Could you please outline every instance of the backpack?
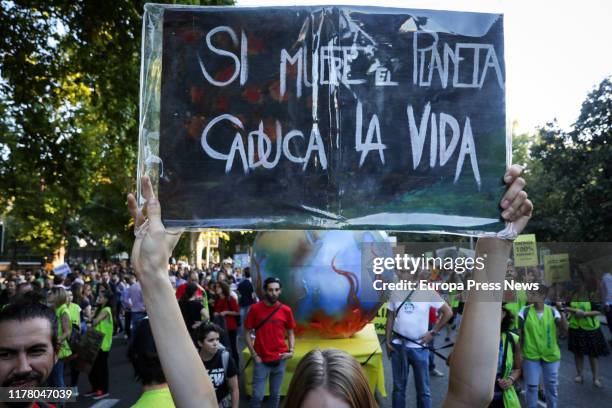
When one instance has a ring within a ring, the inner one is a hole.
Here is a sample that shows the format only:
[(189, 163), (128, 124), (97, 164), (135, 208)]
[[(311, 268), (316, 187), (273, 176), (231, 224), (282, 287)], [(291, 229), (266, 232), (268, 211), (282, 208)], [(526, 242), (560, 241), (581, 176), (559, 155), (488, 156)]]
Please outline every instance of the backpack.
[(222, 363), (224, 370), (225, 373), (227, 373), (229, 361), (229, 352), (225, 347), (224, 349), (223, 347), (221, 356), (222, 358)]
[[(227, 382), (227, 369), (228, 371), (229, 358), (230, 354), (228, 350), (224, 347), (223, 349), (222, 347), (222, 353), (221, 355), (222, 359), (222, 363), (224, 370), (224, 375)], [(222, 408), (231, 408), (232, 404), (231, 398), (231, 394), (228, 394), (223, 400), (219, 401), (219, 407)]]

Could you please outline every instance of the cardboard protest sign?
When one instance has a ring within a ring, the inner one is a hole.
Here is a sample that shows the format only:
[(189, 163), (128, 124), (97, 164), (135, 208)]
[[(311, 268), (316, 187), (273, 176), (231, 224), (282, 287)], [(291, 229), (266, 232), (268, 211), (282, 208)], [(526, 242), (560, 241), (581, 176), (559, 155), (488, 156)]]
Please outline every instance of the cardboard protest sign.
[(239, 253), (234, 255), (234, 267), (238, 268), (242, 268), (249, 267), (250, 265), (250, 257), (248, 253)]
[(104, 334), (95, 330), (91, 329), (86, 331), (85, 335), (82, 336), (78, 349), (78, 367), (81, 372), (89, 373), (95, 361), (103, 340), (104, 338)]
[(536, 238), (535, 234), (524, 234), (518, 236), (514, 242), (513, 246), (514, 260), (514, 266), (518, 267), (537, 266), (538, 264), (537, 248), (536, 243)]
[(386, 326), (388, 310), (387, 307), (387, 303), (384, 303), (380, 308), (372, 321), (374, 324), (377, 335), (386, 335)]
[(570, 275), (569, 254), (555, 254), (553, 255), (546, 255), (544, 258), (544, 281), (549, 285), (556, 283), (570, 281)]
[(263, 8), (183, 7), (148, 5), (145, 13), (140, 170), (157, 173), (163, 220), (167, 226), (272, 229), (336, 228), (440, 231), (469, 233), (501, 230), (498, 205), (503, 189), (501, 179), (506, 167), (505, 76), (502, 15), (492, 14), (365, 7), (283, 7)]
[(545, 256), (550, 254), (551, 252), (552, 251), (548, 248), (540, 248), (538, 252), (539, 254), (539, 265), (544, 265), (544, 258)]

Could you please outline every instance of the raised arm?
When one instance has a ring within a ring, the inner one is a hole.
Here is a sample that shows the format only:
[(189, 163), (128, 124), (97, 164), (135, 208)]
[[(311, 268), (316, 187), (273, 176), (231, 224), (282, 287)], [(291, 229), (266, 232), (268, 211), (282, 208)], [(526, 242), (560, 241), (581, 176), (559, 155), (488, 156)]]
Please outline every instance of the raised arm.
[(201, 407), (217, 407), (216, 395), (211, 381), (188, 333), (167, 273), (167, 262), (176, 243), (180, 237), (180, 233), (173, 234), (166, 231), (161, 221), (161, 211), (159, 202), (155, 196), (149, 178), (145, 175), (142, 179), (143, 196), (146, 200), (144, 213), (138, 210), (135, 198), (131, 193), (128, 197), (128, 207), (134, 219), (136, 237), (132, 252), (132, 262), (141, 285), (144, 300), (156, 346), (165, 376), (173, 398), (175, 406), (182, 408)]
[[(487, 407), (492, 398), (496, 374), (500, 335), (502, 290), (488, 291), (481, 291), (470, 292), (465, 304), (462, 321), (450, 362), (449, 390), (443, 407)], [(506, 271), (506, 266), (512, 245), (512, 241), (496, 238), (479, 238), (476, 248), (476, 257), (484, 257), (484, 269), (474, 269), (472, 277), (476, 282), (499, 284), (502, 289)], [(519, 176), (523, 169), (519, 166), (511, 166), (504, 177), (504, 181), (509, 187), (501, 202), (502, 218), (511, 223), (514, 230), (517, 234), (523, 230), (531, 216), (533, 206), (523, 189), (525, 182)]]

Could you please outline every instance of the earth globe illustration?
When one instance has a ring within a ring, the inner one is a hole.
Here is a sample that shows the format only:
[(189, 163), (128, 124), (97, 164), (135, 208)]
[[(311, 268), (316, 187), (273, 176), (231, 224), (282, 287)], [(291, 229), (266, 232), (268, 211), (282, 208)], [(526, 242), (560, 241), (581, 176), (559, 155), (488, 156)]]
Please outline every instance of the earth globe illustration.
[(373, 284), (374, 280), (391, 281), (394, 271), (390, 269), (378, 274), (374, 274), (372, 267), (374, 257), (393, 257), (393, 249), (385, 232), (329, 230), (331, 231), (282, 231), (260, 232), (255, 239), (251, 261), (251, 268), (254, 286), (259, 297), (263, 299), (263, 281), (269, 277), (278, 277), (282, 284), (281, 302), (292, 308), (297, 324), (296, 335), (312, 335), (328, 338), (346, 338), (361, 330), (376, 314), (380, 306), (387, 300), (387, 293), (375, 289)]

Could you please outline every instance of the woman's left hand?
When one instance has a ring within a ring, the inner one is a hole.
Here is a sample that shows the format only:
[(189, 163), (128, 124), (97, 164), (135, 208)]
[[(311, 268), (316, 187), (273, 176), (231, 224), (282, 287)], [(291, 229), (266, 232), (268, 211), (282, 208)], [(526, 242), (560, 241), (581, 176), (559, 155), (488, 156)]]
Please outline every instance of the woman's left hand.
[(532, 215), (533, 209), (533, 204), (527, 197), (527, 193), (523, 190), (525, 186), (525, 180), (520, 176), (523, 171), (522, 167), (518, 165), (511, 165), (508, 169), (504, 176), (504, 181), (508, 188), (501, 201), (500, 205), (503, 210), (501, 214), (502, 218), (507, 221), (513, 223), (513, 227), (518, 235), (522, 232)]

